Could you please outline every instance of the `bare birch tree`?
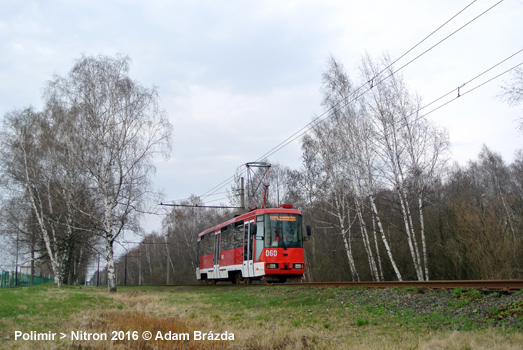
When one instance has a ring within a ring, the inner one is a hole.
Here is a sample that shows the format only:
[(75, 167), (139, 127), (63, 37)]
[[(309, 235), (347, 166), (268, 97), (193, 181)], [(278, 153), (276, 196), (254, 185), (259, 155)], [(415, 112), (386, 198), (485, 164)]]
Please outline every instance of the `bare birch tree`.
[(401, 75), (395, 73), (388, 57), (384, 56), (382, 62), (378, 63), (367, 55), (362, 61), (360, 70), (364, 80), (372, 82), (377, 78), (382, 80), (364, 96), (365, 110), (373, 124), (374, 136), (378, 153), (383, 165), (380, 170), (382, 175), (396, 192), (409, 248), (414, 267), (418, 280), (429, 280), (429, 267), (423, 216), (423, 200), (427, 185), (444, 163), (446, 152), (449, 146), (448, 137), (445, 130), (434, 127), (420, 112), (421, 100), (416, 94), (411, 92)]
[[(375, 221), (381, 233), (381, 238), (394, 271), (398, 280), (403, 279), (397, 267), (382, 226), (378, 211), (374, 202), (374, 194), (377, 190), (377, 185), (375, 179), (376, 158), (373, 135), (365, 114), (361, 110), (358, 99), (354, 97), (355, 92), (352, 88), (349, 78), (340, 63), (331, 57), (329, 61), (329, 65), (323, 76), (323, 88), (324, 96), (323, 105), (331, 114), (329, 120), (336, 134), (338, 149), (343, 155), (341, 159), (354, 202), (354, 211), (359, 224), (360, 231), (365, 249), (372, 278), (377, 281), (383, 279), (383, 274), (377, 239)], [(373, 219), (372, 230), (374, 241), (374, 252), (364, 215), (365, 207), (365, 197), (369, 200)]]
[(45, 95), (48, 109), (55, 120), (67, 126), (68, 133), (63, 134), (71, 157), (81, 170), (97, 204), (102, 208), (101, 218), (92, 215), (90, 219), (98, 234), (105, 240), (109, 291), (116, 291), (116, 278), (114, 268), (114, 242), (125, 228), (139, 229), (138, 216), (146, 211), (152, 195), (150, 180), (154, 167), (154, 157), (158, 155), (168, 155), (170, 144), (171, 126), (164, 111), (159, 107), (157, 89), (148, 89), (128, 77), (130, 58), (119, 55), (115, 57), (101, 55), (97, 57), (83, 56), (77, 60), (68, 75), (64, 77), (57, 75), (48, 83)]
[[(381, 280), (384, 276), (380, 249), (379, 236), (397, 280), (402, 280), (402, 275), (396, 263), (377, 202), (379, 192), (391, 190), (395, 192), (403, 226), (416, 277), (420, 280), (429, 279), (429, 267), (424, 217), (424, 199), (430, 185), (444, 164), (445, 154), (448, 148), (448, 138), (445, 131), (434, 126), (419, 113), (421, 99), (410, 90), (401, 76), (394, 72), (387, 56), (379, 63), (366, 55), (360, 64), (361, 80), (371, 85), (362, 84), (368, 91), (363, 94), (363, 89), (353, 90), (351, 81), (340, 63), (331, 57), (327, 69), (324, 73), (322, 89), (324, 97), (322, 104), (329, 116), (314, 126), (313, 137), (304, 137), (304, 145), (317, 147), (315, 152), (307, 151), (316, 157), (325, 173), (323, 188), (328, 189), (330, 185), (333, 190), (326, 190), (323, 198), (330, 198), (327, 202), (331, 207), (331, 214), (338, 217), (337, 226), (348, 229), (347, 234), (354, 236), (357, 232), (351, 232), (351, 228), (356, 228), (363, 244), (372, 280)], [(342, 219), (350, 218), (351, 225), (341, 225)], [(349, 241), (347, 250), (350, 264), (351, 246)], [(389, 77), (385, 80), (380, 74), (385, 74)]]

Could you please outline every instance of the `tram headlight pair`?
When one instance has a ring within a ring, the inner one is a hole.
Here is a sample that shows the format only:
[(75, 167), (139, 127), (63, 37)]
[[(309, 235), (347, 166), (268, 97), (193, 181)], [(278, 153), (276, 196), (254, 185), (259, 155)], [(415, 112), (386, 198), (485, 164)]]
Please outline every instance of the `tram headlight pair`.
[(277, 269), (278, 267), (278, 263), (267, 263), (266, 266), (267, 269)]
[(294, 269), (302, 269), (304, 268), (304, 264), (302, 263), (294, 263), (293, 266)]

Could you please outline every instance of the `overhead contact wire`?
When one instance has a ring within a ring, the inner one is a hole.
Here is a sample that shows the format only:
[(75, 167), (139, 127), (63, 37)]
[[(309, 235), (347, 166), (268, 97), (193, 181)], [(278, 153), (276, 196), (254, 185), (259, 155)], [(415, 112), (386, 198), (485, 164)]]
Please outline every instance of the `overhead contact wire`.
[[(345, 102), (342, 100), (323, 113), (319, 116), (276, 146), (258, 159), (271, 156), (312, 129), (312, 127), (330, 116), (331, 112), (344, 107), (372, 89), (375, 86), (381, 83), (406, 67), (427, 53), (476, 20), (491, 10), (502, 2), (504, 0), (501, 0), (481, 13), (446, 37), (407, 63), (384, 78), (375, 83), (374, 81), (378, 76), (391, 67), (403, 57), (451, 21), (474, 3), (474, 1), (469, 4), (450, 19), (422, 40), (400, 57), (376, 75), (368, 82), (372, 86), (361, 94), (349, 101)], [(349, 95), (349, 98), (365, 86), (367, 84), (363, 84)]]
[[(361, 94), (347, 102), (343, 100), (333, 106), (324, 112), (300, 129), (271, 149), (256, 160), (257, 162), (274, 154), (309, 131), (315, 126), (331, 115), (332, 112), (344, 107), (372, 89), (375, 86), (381, 83), (406, 67), (436, 47), (467, 26), (491, 10), (502, 2), (504, 1), (501, 0), (459, 28), (419, 55), (396, 70), (386, 77), (374, 84), (374, 79), (391, 67), (401, 59), (454, 19), (478, 0), (474, 0), (419, 42), (376, 75), (368, 83), (372, 82), (371, 87), (367, 89)], [(232, 181), (235, 175), (233, 175), (222, 182), (218, 185), (212, 188), (201, 196), (205, 198), (213, 194), (206, 195), (210, 192), (221, 189)], [(363, 88), (367, 84), (363, 84), (348, 95), (349, 98)]]

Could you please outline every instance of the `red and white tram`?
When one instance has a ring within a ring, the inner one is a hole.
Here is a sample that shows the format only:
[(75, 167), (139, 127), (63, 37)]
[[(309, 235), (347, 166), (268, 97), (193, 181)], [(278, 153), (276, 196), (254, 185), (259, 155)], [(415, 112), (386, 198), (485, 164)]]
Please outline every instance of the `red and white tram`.
[[(231, 219), (221, 224), (206, 230), (199, 234), (197, 239), (198, 249), (198, 266), (196, 271), (197, 279), (212, 283), (227, 280), (237, 283), (244, 282), (248, 283), (253, 280), (260, 279), (278, 282), (283, 282), (290, 278), (299, 278), (303, 276), (305, 264), (304, 265), (302, 218), (301, 212), (290, 205), (282, 205), (278, 208), (272, 208), (256, 209)], [(307, 227), (307, 234), (305, 240), (310, 237), (310, 227)]]

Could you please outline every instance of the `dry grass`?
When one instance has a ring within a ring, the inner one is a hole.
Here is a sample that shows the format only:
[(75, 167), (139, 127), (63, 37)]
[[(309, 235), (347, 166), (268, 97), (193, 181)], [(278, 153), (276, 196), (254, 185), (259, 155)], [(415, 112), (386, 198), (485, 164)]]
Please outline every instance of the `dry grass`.
[(419, 344), (419, 350), (459, 349), (490, 350), (514, 350), (523, 349), (523, 334), (517, 334), (507, 335), (492, 331), (485, 332), (446, 332), (442, 334), (433, 335)]
[[(128, 339), (127, 333), (124, 340), (113, 341), (109, 339), (105, 341), (96, 340), (88, 341), (73, 341), (69, 346), (70, 349), (87, 349), (91, 350), (104, 349), (156, 350), (183, 348), (184, 349), (224, 349), (228, 347), (227, 341), (202, 341), (194, 340), (193, 332), (200, 329), (197, 323), (184, 320), (179, 320), (174, 317), (159, 317), (153, 316), (144, 312), (134, 311), (108, 311), (87, 319), (77, 329), (83, 329), (87, 332), (96, 333), (106, 333), (110, 339), (114, 331), (125, 332), (137, 332), (138, 340)], [(169, 332), (172, 334), (189, 334), (189, 340), (169, 340), (155, 339), (159, 331), (163, 336)], [(152, 332), (153, 337), (150, 341), (143, 340), (141, 334), (146, 331)]]
[[(41, 297), (42, 307), (47, 312), (25, 315), (35, 305), (20, 303), (11, 317), (0, 318), (0, 334), (9, 335), (10, 341), (0, 342), (0, 349), (70, 349), (74, 350), (123, 349), (147, 350), (159, 349), (238, 349), (261, 350), (336, 349), (415, 349), (428, 350), (451, 349), (523, 349), (523, 333), (516, 331), (506, 332), (501, 329), (468, 331), (432, 330), (419, 326), (400, 324), (397, 319), (362, 313), (362, 309), (341, 306), (338, 293), (334, 289), (319, 290), (288, 288), (256, 288), (235, 289), (231, 288), (168, 288), (163, 289), (145, 288), (138, 289), (122, 288), (114, 295), (95, 289), (81, 290), (69, 290), (70, 294), (77, 297), (73, 303), (66, 297), (68, 290), (47, 290)], [(134, 332), (140, 335), (139, 340), (128, 339), (115, 341), (107, 340), (65, 340), (52, 342), (12, 341), (13, 330), (20, 329), (27, 332), (36, 327), (41, 331), (48, 330), (59, 332), (84, 331), (90, 333), (105, 333), (110, 338), (113, 331)], [(194, 340), (193, 331), (221, 333), (226, 331), (234, 334), (234, 341), (211, 341)], [(57, 310), (55, 315), (45, 306), (55, 300), (54, 296), (63, 301), (63, 309), (86, 302), (83, 307), (63, 317), (63, 310)], [(189, 340), (154, 340), (158, 332), (176, 334), (189, 333)], [(145, 330), (153, 333), (153, 339), (145, 341), (140, 337)], [(31, 317), (26, 323), (19, 322), (21, 317)]]

